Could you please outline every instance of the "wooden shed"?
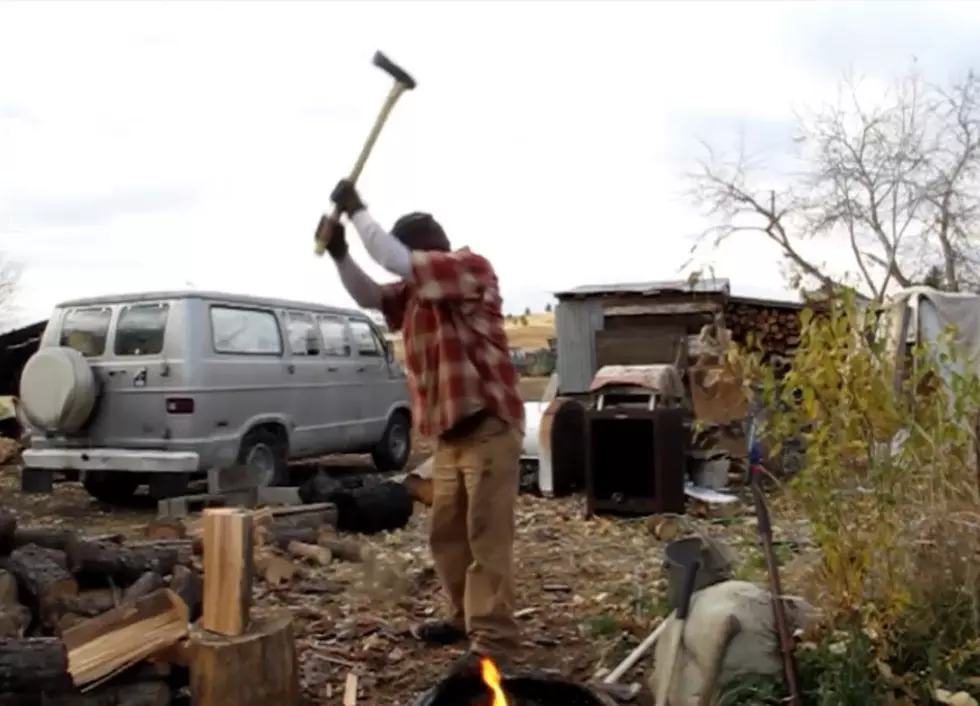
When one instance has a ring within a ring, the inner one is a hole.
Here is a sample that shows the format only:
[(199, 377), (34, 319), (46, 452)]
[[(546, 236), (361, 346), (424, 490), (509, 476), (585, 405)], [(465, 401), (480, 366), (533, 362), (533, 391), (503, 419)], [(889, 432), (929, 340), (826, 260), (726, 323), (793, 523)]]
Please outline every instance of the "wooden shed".
[(744, 343), (750, 335), (765, 348), (781, 354), (789, 353), (799, 340), (798, 313), (805, 306), (798, 302), (767, 300), (732, 296), (729, 280), (718, 278), (692, 281), (674, 281), (604, 285), (588, 285), (557, 293), (556, 321), (558, 358), (557, 366), (562, 393), (585, 392), (598, 369), (606, 365), (642, 365), (674, 362), (679, 354), (678, 342), (697, 335), (705, 324), (716, 323), (731, 327), (735, 342)]

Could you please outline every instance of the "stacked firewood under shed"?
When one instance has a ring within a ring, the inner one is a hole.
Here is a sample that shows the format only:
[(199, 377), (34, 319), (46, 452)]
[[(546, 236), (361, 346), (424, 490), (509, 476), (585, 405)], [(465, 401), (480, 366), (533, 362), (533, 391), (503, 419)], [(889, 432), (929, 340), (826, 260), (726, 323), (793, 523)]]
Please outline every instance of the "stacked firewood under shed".
[(161, 706), (190, 700), (198, 706), (296, 704), (299, 691), (291, 615), (285, 613), (253, 615), (251, 604), (253, 574), (277, 585), (292, 578), (304, 563), (325, 564), (337, 553), (356, 551), (333, 534), (337, 514), (332, 504), (254, 510), (210, 509), (196, 522), (152, 522), (143, 538), (132, 542), (117, 535), (86, 536), (65, 527), (19, 527), (14, 517), (0, 514), (0, 706)]
[(744, 344), (750, 336), (754, 346), (759, 346), (768, 353), (786, 355), (792, 352), (799, 345), (800, 339), (799, 311), (792, 309), (770, 308), (747, 304), (735, 303), (729, 306), (725, 313), (725, 325), (731, 330), (733, 340)]

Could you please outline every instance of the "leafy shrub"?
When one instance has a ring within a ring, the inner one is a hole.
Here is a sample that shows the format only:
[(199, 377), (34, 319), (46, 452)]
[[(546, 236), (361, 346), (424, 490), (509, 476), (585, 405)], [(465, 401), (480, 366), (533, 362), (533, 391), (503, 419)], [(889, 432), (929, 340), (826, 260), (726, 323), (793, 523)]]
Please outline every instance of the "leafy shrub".
[[(980, 401), (980, 382), (974, 373), (957, 371), (961, 363), (950, 331), (938, 342), (909, 351), (896, 383), (898, 362), (888, 355), (880, 336), (875, 339), (872, 319), (848, 299), (837, 301), (826, 315), (801, 314), (801, 340), (781, 381), (756, 350), (730, 351), (754, 391), (754, 402), (767, 411), (758, 433), (775, 457), (784, 443), (803, 438), (803, 469), (784, 485), (786, 499), (807, 518), (815, 547), (815, 560), (801, 576), (787, 576), (788, 588), (797, 588), (823, 612), (822, 631), (812, 655), (801, 650), (801, 673), (806, 659), (812, 676), (809, 703), (877, 703), (880, 695), (895, 690), (912, 698), (923, 697), (939, 684), (954, 691), (969, 674), (980, 676), (980, 507), (974, 433)], [(816, 656), (825, 655), (842, 629), (850, 646), (843, 653), (861, 676), (851, 675), (841, 664), (817, 670)], [(949, 369), (947, 384), (940, 382)]]

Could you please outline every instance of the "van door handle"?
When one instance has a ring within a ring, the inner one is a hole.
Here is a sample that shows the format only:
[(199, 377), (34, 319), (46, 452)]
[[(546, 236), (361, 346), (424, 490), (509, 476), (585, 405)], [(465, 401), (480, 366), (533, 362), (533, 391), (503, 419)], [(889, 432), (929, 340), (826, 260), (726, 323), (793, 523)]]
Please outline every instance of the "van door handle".
[(367, 370), (366, 366), (360, 366), (362, 367), (358, 367), (356, 370), (357, 373), (363, 373)]
[(328, 366), (327, 365), (326, 372), (330, 373), (337, 372), (338, 368), (334, 366)]
[(292, 364), (288, 364), (287, 367), (287, 371), (290, 375), (291, 374), (295, 373), (295, 366)]

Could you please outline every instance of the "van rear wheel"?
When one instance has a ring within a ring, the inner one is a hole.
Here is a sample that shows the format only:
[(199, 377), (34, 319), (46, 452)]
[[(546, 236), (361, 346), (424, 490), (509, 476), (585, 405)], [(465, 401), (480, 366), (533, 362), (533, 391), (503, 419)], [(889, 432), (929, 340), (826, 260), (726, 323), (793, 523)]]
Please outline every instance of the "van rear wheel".
[(256, 473), (258, 487), (268, 487), (280, 485), (287, 480), (288, 470), (286, 449), (280, 438), (272, 432), (264, 429), (257, 429), (248, 433), (242, 443), (238, 458), (236, 463), (252, 468)]
[(411, 425), (409, 417), (404, 412), (396, 412), (389, 420), (388, 425), (382, 438), (372, 452), (372, 459), (377, 469), (383, 472), (400, 471), (407, 465), (411, 452)]
[(87, 472), (82, 482), (84, 489), (95, 499), (106, 504), (115, 505), (125, 504), (132, 499), (141, 482), (137, 474), (126, 472)]

